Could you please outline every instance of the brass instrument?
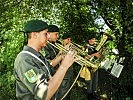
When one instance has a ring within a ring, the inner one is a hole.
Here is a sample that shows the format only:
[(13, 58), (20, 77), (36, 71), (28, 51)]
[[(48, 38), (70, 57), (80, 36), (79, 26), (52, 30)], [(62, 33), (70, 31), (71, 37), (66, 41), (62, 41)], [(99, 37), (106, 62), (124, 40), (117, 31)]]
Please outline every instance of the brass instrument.
[(74, 46), (76, 49), (80, 49), (80, 52), (82, 50), (83, 51), (86, 49), (82, 46), (76, 43), (72, 42), (71, 42)]
[[(93, 67), (91, 68), (97, 69), (98, 67), (92, 63), (82, 57), (78, 55), (76, 55), (76, 58), (79, 60), (74, 61), (77, 63), (82, 66)], [(49, 43), (56, 48), (61, 51), (64, 51), (66, 54), (68, 51), (70, 50), (68, 50), (62, 45), (58, 43), (53, 44), (49, 42), (47, 43)]]
[[(101, 52), (102, 49), (101, 49), (107, 41), (108, 40), (112, 39), (111, 38), (110, 36), (104, 33), (103, 35), (102, 33), (102, 37), (99, 44), (96, 48), (97, 51)], [(80, 77), (84, 78), (86, 80), (90, 80), (91, 79), (90, 75), (91, 76), (90, 72), (86, 66), (84, 66), (80, 73)], [(95, 63), (95, 65), (97, 65), (99, 67), (101, 61), (100, 60), (104, 59), (102, 57), (98, 59), (94, 59), (94, 56), (93, 56), (89, 58), (89, 61)], [(97, 69), (93, 69), (93, 72), (95, 72), (98, 68)], [(103, 52), (105, 52), (104, 50)], [(88, 56), (89, 56), (89, 55), (88, 54)]]
[[(90, 75), (91, 76), (90, 72), (87, 67), (89, 67), (96, 68), (94, 70), (98, 68), (97, 66), (87, 60), (83, 58), (78, 55), (76, 56), (81, 60), (75, 61), (82, 66), (81, 67), (81, 68), (75, 80), (66, 94), (63, 96), (61, 100), (63, 100), (65, 97), (69, 92), (72, 88), (76, 82), (80, 74), (80, 77), (84, 78), (86, 80), (90, 80), (91, 79)], [(113, 38), (109, 35), (105, 33), (102, 35), (102, 36), (101, 40), (99, 44), (96, 48), (97, 51), (99, 51), (104, 45), (107, 41), (108, 40), (112, 40)], [(80, 54), (85, 53), (83, 54), (87, 53), (83, 50), (81, 51), (82, 50), (77, 47), (75, 47), (79, 45), (75, 45), (73, 42), (72, 45), (74, 44), (74, 49), (78, 52), (80, 53), (78, 54), (82, 53)], [(59, 46), (58, 44), (57, 49), (59, 48), (59, 50), (63, 50), (67, 52), (69, 51), (67, 50), (66, 49), (66, 48), (61, 45)], [(92, 57), (90, 61), (92, 61), (93, 57)], [(51, 44), (54, 46), (56, 45)]]
[(112, 36), (106, 33), (102, 33), (102, 37), (99, 44), (96, 48), (97, 51), (99, 51), (104, 45), (108, 40), (113, 40)]
[[(82, 46), (71, 41), (71, 42), (66, 45), (68, 46), (75, 50), (75, 52), (76, 50), (78, 54), (82, 56), (88, 55), (87, 52), (83, 52), (85, 51), (85, 48)], [(63, 44), (62, 41), (63, 40), (58, 40), (58, 43), (59, 41), (62, 45)]]
[[(106, 42), (110, 40), (112, 41), (113, 40), (112, 36), (104, 32), (100, 33), (102, 34), (102, 36), (99, 44), (97, 45), (96, 50), (103, 54), (106, 50), (104, 49), (102, 49)], [(92, 57), (91, 56), (90, 61), (93, 61), (94, 57)], [(97, 60), (94, 61), (97, 62)], [(104, 50), (104, 51), (103, 52), (103, 50)]]
[(77, 44), (73, 42), (68, 44), (69, 45), (76, 51), (77, 51), (78, 54), (82, 56), (84, 56), (88, 54), (85, 52), (83, 51), (85, 51), (84, 47)]

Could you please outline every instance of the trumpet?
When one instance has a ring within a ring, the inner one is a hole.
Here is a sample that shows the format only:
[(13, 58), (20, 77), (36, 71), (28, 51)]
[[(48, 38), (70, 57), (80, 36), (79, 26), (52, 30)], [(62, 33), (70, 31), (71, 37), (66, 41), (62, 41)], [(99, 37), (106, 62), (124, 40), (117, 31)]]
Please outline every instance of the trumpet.
[(67, 44), (71, 46), (69, 47), (72, 47), (76, 52), (77, 50), (78, 55), (84, 56), (88, 54), (85, 52), (84, 53), (85, 48), (84, 47), (72, 42), (72, 43)]
[[(74, 61), (77, 63), (82, 66), (93, 67), (91, 68), (97, 69), (98, 67), (92, 63), (82, 57), (78, 55), (76, 55), (76, 58), (79, 60)], [(66, 53), (70, 51), (68, 50), (62, 45), (58, 43), (53, 44), (49, 42), (47, 42), (56, 48), (61, 51), (64, 51)]]
[[(82, 56), (88, 55), (85, 51), (84, 53), (85, 49), (83, 46), (82, 46), (71, 41), (71, 42), (66, 45), (68, 46), (76, 51), (77, 51), (78, 54)], [(57, 40), (62, 44), (63, 44), (62, 41), (63, 40)]]

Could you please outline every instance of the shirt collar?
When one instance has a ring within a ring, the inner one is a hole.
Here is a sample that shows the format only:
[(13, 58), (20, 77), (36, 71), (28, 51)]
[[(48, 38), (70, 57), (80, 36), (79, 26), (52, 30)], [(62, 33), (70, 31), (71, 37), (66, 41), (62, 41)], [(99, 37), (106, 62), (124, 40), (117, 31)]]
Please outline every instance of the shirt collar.
[(40, 54), (40, 53), (36, 51), (36, 50), (29, 46), (24, 46), (23, 50), (26, 51), (28, 51), (38, 56), (39, 58)]
[(38, 57), (42, 59), (43, 60), (45, 60), (45, 58), (41, 53), (36, 51), (36, 50), (29, 46), (24, 46), (23, 50), (26, 51), (28, 51), (34, 54)]

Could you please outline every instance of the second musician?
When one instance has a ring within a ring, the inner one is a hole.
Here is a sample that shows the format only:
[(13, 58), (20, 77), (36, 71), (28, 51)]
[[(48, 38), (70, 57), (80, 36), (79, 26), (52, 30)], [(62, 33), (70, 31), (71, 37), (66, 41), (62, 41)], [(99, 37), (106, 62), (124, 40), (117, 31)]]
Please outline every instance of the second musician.
[[(64, 58), (62, 57), (64, 56), (60, 55), (60, 51), (56, 48), (53, 46), (57, 41), (57, 40), (59, 37), (59, 28), (55, 25), (49, 25), (48, 31), (49, 37), (48, 39), (49, 43), (47, 45), (44, 49), (44, 54), (47, 59), (48, 60), (52, 63), (49, 63), (53, 66), (55, 66), (54, 68), (56, 72), (56, 69), (58, 69), (58, 67), (60, 63), (60, 62), (57, 61), (59, 61)], [(68, 90), (70, 87), (71, 86), (70, 81), (72, 81), (71, 78), (73, 78), (69, 75), (71, 75), (70, 70), (69, 68), (69, 70), (66, 74), (58, 90), (55, 95), (52, 99), (53, 100), (60, 100)], [(66, 100), (70, 100), (70, 95), (68, 95), (63, 99)], [(58, 65), (56, 64), (58, 63)], [(43, 54), (43, 51), (42, 52)]]

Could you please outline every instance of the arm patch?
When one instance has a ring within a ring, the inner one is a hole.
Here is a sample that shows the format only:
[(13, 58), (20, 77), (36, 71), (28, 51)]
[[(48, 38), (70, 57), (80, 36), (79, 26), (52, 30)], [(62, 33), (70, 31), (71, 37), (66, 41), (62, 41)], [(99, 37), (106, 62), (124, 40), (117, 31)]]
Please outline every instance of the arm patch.
[(35, 83), (37, 80), (37, 76), (33, 69), (31, 69), (26, 72), (24, 74), (27, 79), (30, 83)]

